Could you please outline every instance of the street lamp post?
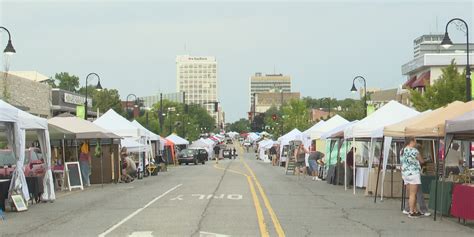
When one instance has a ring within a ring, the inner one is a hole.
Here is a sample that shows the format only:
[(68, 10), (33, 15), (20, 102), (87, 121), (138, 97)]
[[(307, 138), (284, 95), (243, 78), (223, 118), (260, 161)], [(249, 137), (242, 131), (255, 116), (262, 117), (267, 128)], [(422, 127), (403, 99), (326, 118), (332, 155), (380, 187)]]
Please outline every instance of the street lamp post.
[(440, 45), (446, 49), (447, 49), (452, 46), (453, 46), (453, 44), (448, 34), (448, 27), (451, 22), (455, 21), (459, 21), (463, 23), (466, 28), (466, 57), (467, 55), (466, 62), (466, 101), (470, 101), (472, 100), (471, 89), (471, 77), (470, 79), (471, 71), (469, 61), (469, 35), (468, 24), (463, 20), (459, 18), (453, 18), (446, 24), (445, 31), (445, 35)]
[(89, 73), (86, 77), (86, 81), (85, 86), (86, 87), (85, 96), (84, 108), (85, 110), (84, 115), (84, 119), (87, 120), (88, 108), (88, 81), (90, 76), (95, 76), (98, 80), (98, 82), (95, 88), (97, 90), (102, 90), (102, 87), (100, 81), (100, 77), (97, 73), (91, 72), (93, 73)]
[(355, 86), (355, 80), (358, 79), (363, 81), (364, 85), (364, 113), (366, 118), (367, 116), (367, 96), (366, 79), (364, 77), (360, 76), (356, 76), (353, 80), (353, 86), (352, 84), (351, 92), (356, 92), (357, 90), (357, 88)]
[(16, 51), (13, 46), (11, 40), (11, 35), (8, 29), (4, 27), (0, 26), (0, 29), (2, 29), (7, 32), (8, 36), (8, 42), (4, 50), (4, 53), (8, 55), (11, 55), (16, 53)]
[[(130, 119), (130, 117), (128, 113), (129, 103), (129, 97), (132, 96), (135, 98), (135, 103), (134, 107), (138, 105), (136, 104), (137, 98), (138, 97), (134, 94), (128, 94), (126, 98), (126, 104), (127, 118)], [(132, 109), (132, 114), (133, 116), (133, 112), (134, 112)]]

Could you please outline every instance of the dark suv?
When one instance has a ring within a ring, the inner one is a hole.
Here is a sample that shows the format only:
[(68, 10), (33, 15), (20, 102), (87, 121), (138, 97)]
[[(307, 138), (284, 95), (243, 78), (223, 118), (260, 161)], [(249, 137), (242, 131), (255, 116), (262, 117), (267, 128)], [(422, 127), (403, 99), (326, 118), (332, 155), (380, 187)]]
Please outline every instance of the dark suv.
[[(40, 149), (36, 148), (29, 148), (25, 150), (24, 171), (25, 176), (37, 176), (41, 177), (45, 175), (46, 170), (43, 158)], [(0, 176), (7, 177), (11, 176), (16, 166), (16, 161), (12, 151), (10, 150), (0, 150)]]
[(191, 149), (187, 149), (181, 150), (178, 154), (178, 162), (181, 166), (182, 163), (185, 163), (187, 166), (189, 163), (193, 163), (196, 165), (199, 163), (205, 164), (205, 160), (207, 159), (207, 151), (205, 154), (200, 151), (202, 149), (195, 149), (189, 148)]

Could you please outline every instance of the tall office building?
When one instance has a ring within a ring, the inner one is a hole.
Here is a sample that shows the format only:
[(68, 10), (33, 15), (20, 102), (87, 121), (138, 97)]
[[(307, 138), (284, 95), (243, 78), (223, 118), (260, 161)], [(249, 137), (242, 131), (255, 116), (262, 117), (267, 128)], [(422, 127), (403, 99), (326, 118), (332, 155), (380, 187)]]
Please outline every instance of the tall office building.
[[(177, 92), (185, 92), (185, 100), (186, 104), (199, 104), (204, 106), (212, 117), (217, 121), (217, 114), (214, 110), (214, 103), (208, 103), (218, 101), (218, 97), (217, 62), (215, 57), (200, 57), (185, 55), (177, 56), (176, 60)], [(223, 121), (220, 117), (219, 121)]]
[(253, 111), (252, 108), (254, 100), (254, 93), (275, 92), (281, 92), (282, 89), (284, 93), (291, 93), (291, 76), (285, 76), (281, 74), (268, 74), (264, 75), (261, 73), (254, 73), (256, 74), (250, 77), (250, 87), (249, 92), (250, 92), (249, 96), (250, 100), (250, 111)]

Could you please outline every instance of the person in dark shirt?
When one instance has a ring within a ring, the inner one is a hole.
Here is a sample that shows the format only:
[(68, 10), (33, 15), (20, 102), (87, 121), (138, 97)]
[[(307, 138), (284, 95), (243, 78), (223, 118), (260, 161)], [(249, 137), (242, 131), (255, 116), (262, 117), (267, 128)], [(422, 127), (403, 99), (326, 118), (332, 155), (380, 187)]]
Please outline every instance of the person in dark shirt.
[(345, 162), (347, 166), (347, 178), (346, 183), (349, 187), (352, 184), (353, 180), (352, 181), (354, 169), (353, 164), (354, 166), (354, 155), (356, 152), (356, 148), (354, 147), (352, 147), (350, 151), (347, 153)]

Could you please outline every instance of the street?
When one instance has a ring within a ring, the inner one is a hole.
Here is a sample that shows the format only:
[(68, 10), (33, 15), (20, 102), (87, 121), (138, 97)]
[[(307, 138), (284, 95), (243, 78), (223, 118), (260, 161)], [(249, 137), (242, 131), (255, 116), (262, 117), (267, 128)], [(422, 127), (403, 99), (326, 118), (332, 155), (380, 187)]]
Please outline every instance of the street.
[(0, 222), (0, 236), (250, 236), (406, 236), (415, 234), (419, 236), (473, 236), (474, 229), (446, 220), (434, 222), (432, 218), (428, 217), (412, 220), (401, 213), (399, 200), (387, 200), (374, 204), (372, 198), (364, 197), (361, 192), (354, 196), (351, 191), (344, 191), (343, 187), (330, 185), (321, 181), (312, 181), (309, 177), (301, 178), (285, 175), (283, 169), (255, 159), (255, 153), (246, 153), (238, 146), (239, 157), (235, 160), (208, 161), (205, 165), (184, 165), (177, 167), (172, 167), (166, 172), (127, 184), (96, 185), (83, 191), (76, 191), (58, 194), (58, 198), (53, 204), (49, 203), (34, 205), (25, 213), (8, 212), (6, 221)]

